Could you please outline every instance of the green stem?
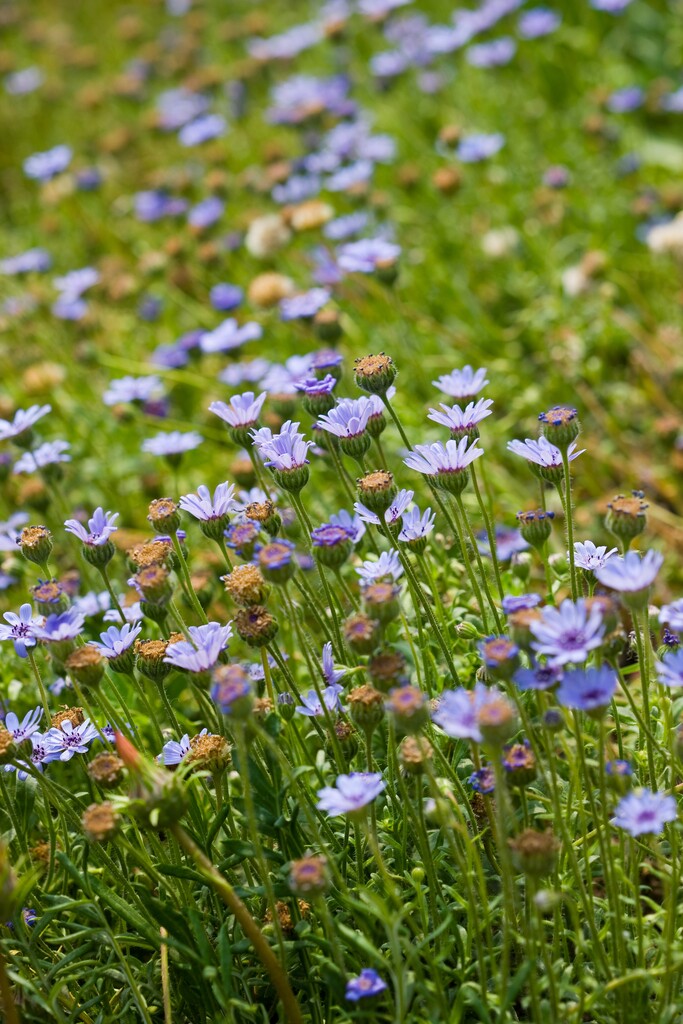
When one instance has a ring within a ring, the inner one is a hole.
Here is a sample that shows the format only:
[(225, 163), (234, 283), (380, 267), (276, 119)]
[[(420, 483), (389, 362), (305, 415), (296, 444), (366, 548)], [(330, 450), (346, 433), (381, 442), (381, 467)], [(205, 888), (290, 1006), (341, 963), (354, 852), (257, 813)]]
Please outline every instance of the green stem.
[(223, 900), (235, 917), (245, 935), (251, 942), (254, 949), (270, 978), (282, 1003), (287, 1024), (304, 1024), (302, 1015), (283, 966), (278, 961), (257, 924), (230, 884), (205, 855), (180, 825), (176, 824), (170, 827), (173, 834), (181, 847), (192, 860), (214, 890)]
[(50, 728), (48, 724), (51, 718), (51, 713), (49, 707), (48, 694), (39, 671), (33, 650), (27, 648), (28, 659), (40, 693), (45, 715), (45, 720), (46, 728)]
[(573, 601), (577, 601), (579, 595), (575, 561), (573, 515), (573, 509), (571, 485), (571, 476), (568, 449), (565, 445), (562, 450), (562, 455), (564, 471), (564, 494), (563, 499), (570, 571), (571, 588)]
[(491, 558), (498, 591), (501, 602), (504, 596), (504, 592), (500, 567), (497, 552), (495, 530), (486, 504), (480, 491), (475, 464), (471, 464), (471, 476), (473, 487), (484, 521), (487, 536), (491, 553)]
[(193, 588), (189, 571), (176, 531), (171, 531), (171, 536), (173, 547), (175, 552), (182, 583), (185, 593), (200, 621), (204, 624), (208, 623), (208, 619)]

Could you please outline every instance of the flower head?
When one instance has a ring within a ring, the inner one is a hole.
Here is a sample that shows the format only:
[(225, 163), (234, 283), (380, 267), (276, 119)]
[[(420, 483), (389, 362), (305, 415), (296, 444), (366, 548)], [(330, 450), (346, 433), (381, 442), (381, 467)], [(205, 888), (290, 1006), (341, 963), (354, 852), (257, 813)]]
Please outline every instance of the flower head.
[(605, 628), (600, 611), (596, 607), (589, 611), (585, 601), (581, 598), (575, 603), (566, 598), (558, 608), (548, 606), (542, 609), (541, 618), (531, 623), (530, 628), (536, 641), (531, 645), (538, 654), (546, 655), (550, 664), (554, 667), (570, 663), (579, 664), (586, 660), (590, 652), (602, 644)]
[(196, 448), (203, 442), (202, 436), (195, 431), (182, 432), (178, 431), (159, 432), (155, 437), (145, 440), (142, 445), (142, 451), (147, 453), (170, 458), (179, 457), (183, 454)]
[[(384, 513), (384, 521), (388, 526), (392, 526), (399, 521), (406, 511), (414, 496), (414, 490), (401, 489), (396, 495), (389, 506)], [(368, 508), (361, 501), (354, 503), (354, 509), (357, 514), (364, 522), (376, 525), (380, 525), (380, 517)]]
[(25, 410), (18, 410), (11, 421), (0, 419), (0, 441), (19, 438), (22, 435), (26, 434), (37, 422), (51, 411), (51, 405), (44, 405), (42, 406), (34, 405)]
[(433, 531), (436, 517), (429, 506), (423, 514), (418, 507), (414, 507), (402, 515), (402, 528), (398, 536), (398, 540), (405, 543), (412, 544), (420, 541), (424, 539)]
[(85, 544), (91, 547), (97, 547), (105, 545), (109, 540), (111, 536), (118, 528), (114, 524), (120, 513), (104, 512), (102, 507), (97, 507), (88, 522), (88, 530), (79, 520), (71, 519), (64, 522), (66, 530), (76, 536)]
[[(541, 436), (536, 440), (527, 438), (524, 442), (517, 440), (510, 441), (507, 445), (508, 450), (523, 457), (531, 464), (539, 467), (541, 472), (553, 471), (561, 475), (563, 467), (562, 453), (560, 449), (548, 441), (545, 437)], [(586, 450), (576, 451), (576, 443), (572, 442), (568, 449), (568, 457), (571, 462)]]
[(196, 519), (205, 522), (216, 519), (222, 519), (227, 516), (237, 508), (237, 503), (234, 499), (235, 485), (225, 482), (216, 486), (213, 496), (206, 485), (200, 485), (196, 493), (183, 495), (179, 500), (179, 507), (190, 514)]
[(472, 433), (477, 429), (477, 424), (490, 415), (493, 401), (489, 399), (481, 399), (475, 403), (470, 402), (464, 409), (458, 405), (448, 406), (440, 402), (441, 412), (432, 408), (429, 412), (428, 418), (435, 422), (448, 427), (452, 434), (459, 436)]
[(661, 834), (666, 823), (676, 820), (677, 814), (677, 807), (675, 797), (666, 794), (654, 792), (648, 789), (642, 789), (628, 794), (617, 805), (615, 815), (611, 822), (614, 826), (621, 828), (634, 837), (646, 834)]
[(76, 609), (72, 607), (65, 612), (58, 614), (49, 614), (42, 626), (35, 627), (35, 637), (49, 643), (74, 639), (80, 635), (85, 623), (85, 617)]
[(475, 371), (467, 364), (462, 370), (453, 370), (450, 374), (444, 375), (432, 382), (437, 389), (450, 396), (459, 399), (468, 398), (474, 396), (489, 382), (486, 378), (486, 369), (481, 368)]
[[(228, 318), (214, 330), (201, 334), (200, 347), (203, 352), (209, 354), (227, 352), (238, 348), (247, 342), (260, 339), (262, 335), (262, 329), (259, 323), (250, 322), (240, 325), (235, 318)], [(224, 403), (216, 402), (211, 405), (224, 405)], [(209, 411), (217, 411), (211, 407)]]
[(296, 711), (304, 716), (313, 717), (319, 717), (324, 714), (323, 703), (329, 712), (336, 712), (342, 709), (340, 694), (343, 690), (343, 686), (336, 683), (325, 688), (322, 692), (322, 701), (314, 689), (309, 690), (307, 694), (302, 696), (302, 704), (296, 707)]
[(328, 641), (322, 648), (322, 675), (328, 686), (332, 687), (338, 684), (340, 679), (347, 673), (345, 669), (339, 670), (335, 669), (331, 642)]
[(74, 725), (69, 719), (65, 719), (58, 727), (53, 727), (44, 735), (43, 740), (47, 750), (49, 760), (69, 761), (76, 753), (83, 754), (87, 753), (90, 743), (99, 736), (98, 729), (89, 719), (85, 719), (80, 725)]
[(379, 559), (373, 560), (365, 560), (356, 570), (364, 585), (380, 581), (397, 581), (404, 572), (397, 550), (380, 553)]
[(575, 558), (575, 565), (588, 571), (593, 571), (602, 567), (619, 550), (615, 547), (609, 549), (605, 546), (601, 546), (597, 547), (591, 540), (584, 542), (577, 542), (574, 544)]
[(429, 444), (418, 444), (403, 462), (406, 466), (434, 479), (437, 485), (447, 490), (459, 491), (466, 485), (468, 477), (466, 472), (467, 467), (484, 453), (483, 449), (476, 447), (474, 441), (468, 448), (469, 438), (465, 436), (458, 441), (451, 439), (444, 444), (440, 442)]
[(673, 688), (678, 688), (683, 687), (683, 647), (673, 652), (667, 652), (662, 660), (656, 660), (656, 668), (660, 682), (666, 686)]
[(328, 414), (319, 417), (318, 424), (322, 429), (340, 438), (352, 438), (362, 435), (365, 431), (373, 411), (373, 404), (367, 396), (361, 396), (357, 399), (342, 399)]
[(374, 800), (387, 786), (380, 773), (362, 772), (354, 772), (347, 775), (339, 775), (336, 780), (335, 787), (325, 787), (318, 791), (318, 798), (317, 809), (325, 811), (332, 816), (356, 813)]
[(386, 990), (387, 985), (373, 968), (364, 968), (358, 976), (350, 978), (347, 983), (345, 994), (347, 1000), (356, 1002), (361, 999), (377, 995)]
[(223, 625), (217, 622), (210, 622), (204, 625), (189, 627), (190, 640), (179, 641), (168, 646), (164, 661), (177, 669), (185, 670), (192, 673), (200, 673), (208, 671), (214, 667), (222, 651), (226, 649), (232, 633), (232, 627), (230, 623)]
[(565, 673), (556, 694), (559, 703), (566, 707), (587, 712), (599, 711), (605, 708), (610, 703), (617, 686), (617, 675), (611, 667), (603, 665), (586, 669), (575, 669)]
[(6, 640), (12, 640), (16, 653), (23, 658), (27, 657), (27, 649), (36, 645), (37, 628), (42, 625), (42, 618), (33, 616), (32, 604), (26, 603), (21, 605), (19, 615), (10, 611), (4, 613), (3, 617), (7, 625), (0, 624), (0, 642)]
[(142, 628), (142, 624), (132, 625), (126, 623), (121, 627), (111, 626), (104, 632), (100, 633), (100, 642), (93, 641), (92, 644), (102, 655), (111, 660), (118, 658), (132, 647)]
[(642, 556), (636, 551), (627, 551), (625, 555), (612, 558), (604, 565), (595, 570), (595, 574), (600, 583), (612, 589), (623, 593), (634, 594), (648, 589), (654, 581), (660, 569), (664, 559), (662, 554), (653, 550), (649, 550)]

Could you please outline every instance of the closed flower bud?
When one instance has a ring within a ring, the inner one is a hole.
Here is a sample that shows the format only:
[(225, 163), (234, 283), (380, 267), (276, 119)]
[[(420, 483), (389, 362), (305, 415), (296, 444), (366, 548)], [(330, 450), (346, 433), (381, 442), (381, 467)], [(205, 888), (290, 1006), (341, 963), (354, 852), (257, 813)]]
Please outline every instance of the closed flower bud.
[(457, 625), (456, 632), (459, 638), (466, 641), (473, 640), (478, 640), (482, 638), (482, 635), (476, 627), (471, 622), (463, 621)]
[(278, 625), (273, 616), (262, 606), (256, 605), (238, 612), (234, 621), (237, 633), (249, 646), (259, 648), (267, 645), (273, 640), (278, 631)]
[(607, 788), (623, 797), (633, 786), (633, 767), (629, 761), (622, 759), (616, 759), (607, 762), (605, 766)]
[(60, 614), (69, 608), (69, 599), (62, 584), (55, 579), (40, 582), (29, 590), (36, 605), (37, 613), (47, 616), (54, 614)]
[(52, 534), (46, 526), (40, 526), (26, 527), (20, 532), (19, 545), (24, 556), (28, 560), (40, 566), (45, 566), (50, 557), (53, 546)]
[(535, 779), (537, 774), (536, 760), (528, 740), (523, 742), (509, 745), (504, 748), (502, 758), (502, 763), (505, 770), (508, 784), (516, 788), (522, 788), (530, 784)]
[(518, 512), (516, 518), (520, 525), (520, 531), (523, 539), (535, 549), (540, 550), (550, 537), (552, 528), (552, 523), (555, 513), (540, 509), (530, 511)]
[(508, 699), (501, 695), (487, 701), (480, 709), (477, 715), (477, 724), (485, 745), (493, 747), (502, 747), (507, 740), (517, 731), (517, 717), (513, 706)]
[(212, 699), (222, 713), (234, 720), (238, 721), (247, 719), (251, 713), (254, 701), (254, 694), (250, 678), (246, 670), (237, 664), (217, 665), (212, 674), (212, 683), (210, 693)]
[(326, 857), (320, 856), (308, 856), (291, 862), (288, 879), (289, 886), (294, 895), (299, 896), (314, 897), (322, 895), (329, 887), (329, 880)]
[(259, 567), (265, 579), (278, 584), (284, 584), (296, 573), (297, 565), (294, 557), (295, 547), (291, 541), (283, 539), (274, 541), (259, 549), (258, 558)]
[(343, 332), (338, 311), (331, 309), (321, 309), (315, 315), (313, 319), (313, 323), (316, 334), (322, 341), (334, 343), (339, 340)]
[(392, 690), (386, 705), (387, 710), (393, 717), (399, 735), (413, 735), (419, 732), (429, 721), (429, 709), (426, 695), (416, 687), (406, 685)]
[(350, 716), (354, 723), (367, 734), (371, 734), (380, 723), (384, 717), (385, 712), (383, 695), (368, 683), (353, 690), (347, 696)]
[(244, 607), (263, 604), (267, 597), (269, 588), (259, 568), (249, 563), (235, 567), (232, 572), (220, 578), (224, 583), (226, 591), (237, 605)]
[(528, 647), (534, 638), (531, 630), (531, 626), (542, 619), (542, 612), (537, 608), (528, 608), (513, 612), (508, 617), (507, 624), (511, 640), (521, 647)]
[[(338, 745), (347, 762), (351, 762), (356, 755), (360, 746), (358, 734), (351, 724), (339, 718), (333, 725), (333, 731)], [(335, 748), (329, 737), (324, 747), (329, 758), (333, 758), (335, 754)]]
[(362, 600), (368, 614), (384, 625), (397, 617), (400, 611), (400, 606), (399, 602), (400, 590), (398, 586), (388, 582), (376, 582), (364, 587), (362, 591)]
[(296, 701), (290, 692), (284, 692), (277, 695), (277, 708), (280, 715), (286, 722), (292, 721), (296, 714)]
[(99, 804), (95, 803), (90, 805), (82, 814), (82, 827), (87, 839), (91, 842), (101, 843), (110, 841), (116, 834), (120, 826), (120, 818), (111, 803), (105, 801)]
[(122, 782), (124, 775), (124, 763), (114, 752), (104, 751), (94, 757), (87, 767), (87, 771), (91, 780), (104, 789), (116, 788)]
[(132, 809), (140, 825), (158, 830), (162, 830), (178, 822), (183, 816), (187, 808), (187, 796), (181, 777), (177, 774), (154, 769), (150, 769), (134, 784), (131, 795), (133, 801)]
[(134, 577), (134, 585), (145, 602), (155, 605), (165, 604), (171, 596), (172, 592), (168, 569), (161, 565), (153, 565), (138, 572)]
[(344, 624), (343, 631), (346, 642), (359, 654), (370, 654), (377, 645), (379, 634), (379, 623), (376, 619), (372, 619), (367, 615), (359, 613), (349, 617)]
[(532, 565), (532, 558), (528, 552), (516, 552), (512, 557), (510, 566), (513, 576), (525, 583), (530, 576)]
[(545, 729), (552, 733), (561, 731), (564, 727), (565, 723), (564, 717), (561, 711), (556, 708), (549, 708), (544, 713), (542, 717), (542, 724)]
[(398, 490), (392, 473), (383, 470), (369, 473), (357, 480), (357, 487), (359, 499), (370, 511), (381, 517), (388, 510), (397, 494)]
[(149, 513), (147, 518), (156, 533), (163, 535), (173, 535), (178, 529), (180, 525), (180, 513), (178, 505), (170, 498), (166, 497), (153, 500), (149, 506)]
[(535, 878), (542, 877), (552, 872), (555, 867), (560, 846), (559, 842), (549, 829), (542, 833), (531, 829), (525, 829), (519, 836), (508, 841), (512, 854), (513, 862), (518, 869), (528, 876)]
[(329, 569), (338, 570), (347, 560), (353, 549), (353, 543), (350, 532), (344, 527), (331, 524), (326, 524), (312, 530), (311, 535), (313, 555), (318, 562)]
[(646, 511), (648, 506), (643, 499), (643, 492), (634, 490), (630, 496), (618, 495), (609, 503), (605, 521), (606, 528), (627, 546), (631, 540), (644, 531), (647, 521)]
[(576, 440), (580, 431), (580, 425), (576, 408), (568, 406), (558, 405), (543, 413), (539, 414), (539, 420), (542, 424), (541, 431), (548, 441), (561, 449), (567, 449), (572, 442)]
[(512, 640), (504, 636), (492, 636), (487, 638), (479, 644), (479, 650), (487, 670), (487, 675), (497, 680), (509, 680), (520, 664), (519, 655), (519, 649)]
[(399, 760), (405, 772), (412, 775), (420, 775), (424, 773), (426, 764), (432, 760), (434, 751), (430, 742), (424, 737), (419, 737), (408, 735), (402, 741), (399, 748)]
[(171, 665), (164, 662), (169, 642), (162, 640), (135, 640), (134, 649), (137, 658), (136, 665), (141, 674), (154, 681), (161, 681), (171, 672)]
[(396, 378), (397, 371), (392, 359), (383, 353), (376, 355), (368, 355), (355, 360), (354, 367), (355, 384), (363, 391), (383, 397)]
[(84, 687), (90, 689), (98, 686), (104, 674), (106, 660), (95, 646), (87, 644), (73, 651), (65, 661), (65, 666), (68, 672), (75, 681)]

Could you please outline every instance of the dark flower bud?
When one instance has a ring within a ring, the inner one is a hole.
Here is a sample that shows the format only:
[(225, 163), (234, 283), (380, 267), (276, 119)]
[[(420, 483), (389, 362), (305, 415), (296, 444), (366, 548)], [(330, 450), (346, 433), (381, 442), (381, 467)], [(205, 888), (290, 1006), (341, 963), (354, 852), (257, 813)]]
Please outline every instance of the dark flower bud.
[(330, 308), (319, 310), (315, 315), (313, 319), (313, 324), (316, 334), (322, 341), (334, 343), (342, 336), (342, 328), (338, 311)]
[(296, 701), (290, 692), (284, 692), (277, 695), (277, 708), (280, 715), (287, 723), (295, 717), (296, 711)]
[(399, 651), (386, 650), (370, 658), (368, 665), (368, 673), (374, 686), (383, 693), (388, 693), (392, 688), (406, 686), (408, 682), (406, 659)]
[(210, 694), (212, 699), (222, 713), (237, 721), (245, 720), (250, 716), (254, 701), (254, 696), (252, 684), (248, 674), (244, 668), (237, 664), (226, 664), (217, 666), (212, 673), (212, 683)]
[(288, 879), (290, 889), (297, 896), (315, 897), (322, 895), (329, 887), (329, 880), (326, 858), (321, 856), (308, 856), (291, 862)]
[(633, 767), (629, 761), (622, 759), (616, 759), (607, 762), (605, 766), (607, 788), (621, 796), (625, 795), (632, 788), (633, 782)]
[(295, 545), (289, 540), (281, 539), (264, 546), (258, 551), (258, 563), (264, 578), (277, 584), (284, 584), (295, 574), (297, 567), (294, 557), (295, 551)]
[(249, 646), (257, 648), (265, 646), (273, 640), (278, 631), (278, 625), (274, 618), (264, 607), (257, 605), (238, 612), (235, 618), (235, 627), (238, 634)]
[(508, 784), (513, 787), (522, 788), (530, 784), (536, 778), (537, 772), (536, 759), (528, 741), (508, 745), (503, 749), (502, 763), (506, 773)]
[(82, 827), (87, 839), (91, 842), (101, 843), (110, 841), (116, 834), (120, 826), (120, 818), (110, 802), (106, 801), (99, 804), (95, 803), (90, 805), (82, 814)]
[(425, 765), (432, 760), (434, 751), (430, 742), (424, 737), (408, 735), (402, 741), (399, 748), (399, 760), (405, 772), (411, 775), (422, 775), (425, 771)]
[(542, 877), (552, 872), (555, 867), (560, 846), (559, 842), (549, 829), (542, 833), (531, 829), (525, 829), (519, 836), (508, 841), (512, 854), (513, 862), (517, 868), (525, 874), (535, 878)]
[(120, 785), (124, 776), (124, 763), (114, 752), (104, 751), (94, 757), (87, 767), (88, 774), (92, 781), (104, 789), (113, 789)]
[(352, 551), (353, 545), (351, 534), (347, 528), (331, 524), (326, 524), (312, 530), (311, 535), (314, 556), (319, 563), (329, 568), (336, 570), (340, 568), (348, 558)]
[(406, 685), (392, 690), (386, 705), (388, 711), (393, 716), (399, 735), (413, 735), (419, 732), (429, 721), (429, 709), (426, 695), (416, 687)]
[(156, 605), (165, 604), (172, 594), (168, 568), (162, 565), (153, 565), (138, 572), (134, 577), (134, 585), (142, 597), (144, 601)]
[(518, 646), (507, 636), (491, 636), (484, 639), (478, 646), (487, 671), (487, 675), (498, 680), (506, 680), (510, 679), (520, 663)]
[(501, 747), (517, 731), (517, 719), (514, 707), (508, 699), (501, 695), (487, 701), (479, 710), (477, 716), (477, 724), (485, 745), (492, 747)]
[(357, 652), (363, 654), (370, 654), (377, 645), (379, 634), (379, 623), (376, 619), (372, 619), (367, 615), (358, 613), (349, 617), (344, 624), (343, 631), (346, 642)]
[(400, 611), (399, 597), (400, 589), (397, 585), (387, 582), (376, 582), (364, 587), (362, 591), (362, 599), (367, 612), (384, 625), (397, 617)]

